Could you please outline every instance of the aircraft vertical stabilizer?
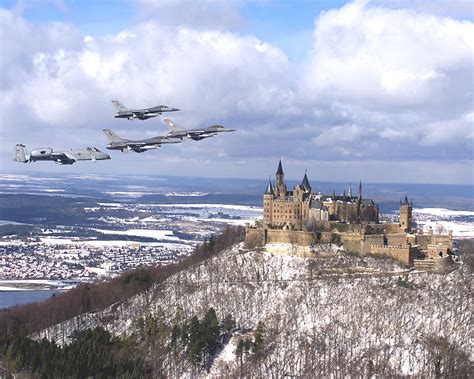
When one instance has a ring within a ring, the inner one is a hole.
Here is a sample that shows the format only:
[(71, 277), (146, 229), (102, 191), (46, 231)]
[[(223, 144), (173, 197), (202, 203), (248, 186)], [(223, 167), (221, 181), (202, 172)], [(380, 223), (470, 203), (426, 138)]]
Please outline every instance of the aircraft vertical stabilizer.
[(170, 131), (177, 131), (184, 130), (179, 128), (178, 128), (174, 121), (173, 121), (170, 119), (165, 119), (162, 121), (166, 124)]
[(14, 155), (13, 160), (19, 162), (25, 163), (29, 161), (28, 160), (26, 157), (26, 150), (25, 145), (20, 144), (16, 144), (14, 150)]
[(126, 106), (123, 105), (120, 101), (116, 100), (112, 100), (112, 103), (116, 108), (119, 112), (125, 112), (129, 110)]
[(109, 129), (104, 129), (103, 131), (107, 138), (110, 142), (119, 142), (124, 140), (121, 138), (111, 130)]

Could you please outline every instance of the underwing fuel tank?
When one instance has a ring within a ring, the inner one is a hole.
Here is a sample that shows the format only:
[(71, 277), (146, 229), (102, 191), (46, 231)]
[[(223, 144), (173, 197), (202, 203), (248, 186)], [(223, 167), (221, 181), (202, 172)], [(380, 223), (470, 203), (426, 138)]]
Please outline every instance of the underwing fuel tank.
[(30, 156), (33, 158), (42, 158), (51, 157), (52, 153), (52, 148), (41, 148), (31, 151)]

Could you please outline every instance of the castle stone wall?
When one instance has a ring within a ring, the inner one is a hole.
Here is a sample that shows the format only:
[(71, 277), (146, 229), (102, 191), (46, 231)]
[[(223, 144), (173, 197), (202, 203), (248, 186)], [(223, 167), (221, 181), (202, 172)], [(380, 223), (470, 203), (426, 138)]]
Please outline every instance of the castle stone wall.
[(342, 233), (341, 236), (341, 241), (345, 250), (349, 252), (358, 254), (363, 256), (371, 253), (371, 245), (383, 245), (384, 241), (384, 237), (383, 234), (378, 234), (362, 235), (359, 233)]
[(375, 245), (371, 245), (371, 255), (382, 256), (387, 257), (397, 261), (407, 266), (412, 266), (415, 258), (417, 258), (419, 254), (419, 249), (408, 245), (402, 246), (395, 246)]
[(296, 245), (304, 247), (311, 246), (318, 242), (325, 243), (327, 236), (322, 237), (319, 241), (317, 239), (317, 233), (291, 230), (274, 229), (252, 228), (247, 228), (246, 231), (245, 244), (247, 248), (252, 248), (262, 246), (268, 243), (280, 243)]
[(442, 245), (446, 246), (451, 249), (452, 249), (452, 236), (450, 235), (431, 235), (431, 239), (430, 244), (435, 245)]
[(360, 254), (362, 249), (361, 246), (361, 235), (358, 233), (345, 233), (341, 235), (341, 241), (343, 245), (344, 250), (351, 253), (355, 253)]
[(400, 233), (400, 229), (398, 234), (387, 234), (386, 237), (387, 241), (387, 245), (396, 246), (402, 246), (407, 245), (407, 234), (405, 233)]
[(245, 244), (247, 248), (251, 249), (256, 247), (260, 247), (265, 245), (265, 239), (264, 230), (261, 228), (246, 228)]
[(444, 272), (455, 263), (450, 256), (446, 257), (440, 257), (432, 259), (419, 259), (421, 260), (415, 259), (414, 264), (415, 269), (426, 271)]
[(296, 244), (300, 246), (310, 246), (316, 244), (316, 237), (315, 233), (311, 232), (300, 231), (267, 229), (266, 232), (266, 243), (283, 243)]
[(415, 243), (420, 246), (421, 249), (426, 250), (428, 245), (431, 244), (431, 238), (432, 236), (428, 234), (417, 234), (415, 239)]
[(374, 234), (370, 235), (365, 235), (362, 241), (360, 254), (365, 255), (369, 254), (373, 251), (371, 249), (372, 245), (383, 245), (384, 243), (384, 235), (382, 234)]

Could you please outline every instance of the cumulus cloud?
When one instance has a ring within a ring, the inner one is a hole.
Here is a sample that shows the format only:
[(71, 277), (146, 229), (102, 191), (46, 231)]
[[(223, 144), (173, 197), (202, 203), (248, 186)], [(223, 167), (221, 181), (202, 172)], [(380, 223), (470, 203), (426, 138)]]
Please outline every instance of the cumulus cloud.
[(472, 82), (463, 80), (472, 75), (472, 57), (474, 46), (474, 25), (469, 22), (463, 22), (415, 12), (411, 10), (392, 10), (376, 7), (370, 7), (363, 1), (348, 4), (341, 9), (325, 12), (316, 20), (314, 52), (307, 77), (307, 86), (317, 94), (325, 94), (337, 99), (361, 104), (366, 108), (421, 107), (436, 104), (447, 104), (460, 100), (466, 102), (468, 94), (472, 93)]
[[(236, 170), (240, 176), (260, 176), (266, 161), (281, 157), (296, 162), (341, 162), (340, 167), (348, 167), (344, 162), (391, 162), (438, 161), (446, 166), (454, 160), (472, 160), (472, 89), (473, 23), (421, 12), (412, 8), (389, 8), (365, 2), (356, 2), (323, 13), (315, 19), (313, 46), (308, 46), (310, 61), (293, 63), (282, 50), (251, 35), (244, 35), (228, 30), (243, 21), (239, 12), (241, 3), (210, 2), (186, 3), (188, 14), (200, 15), (198, 20), (177, 17), (183, 11), (177, 2), (152, 3), (144, 0), (139, 3), (141, 11), (134, 24), (118, 33), (103, 36), (82, 34), (72, 25), (61, 23), (33, 25), (14, 12), (0, 9), (0, 70), (2, 165), (8, 160), (12, 144), (18, 142), (65, 147), (106, 144), (100, 129), (112, 128), (125, 138), (142, 138), (166, 133), (160, 118), (141, 122), (115, 121), (110, 99), (118, 99), (131, 108), (164, 104), (182, 109), (171, 116), (180, 127), (197, 127), (218, 123), (239, 129), (236, 133), (198, 142), (192, 141), (141, 155), (114, 154), (107, 170), (125, 171), (138, 166), (143, 173), (215, 175), (226, 176)], [(399, 172), (392, 170), (384, 180), (394, 180), (407, 166), (399, 163)], [(459, 169), (459, 181), (465, 173), (464, 163)], [(161, 15), (147, 20), (146, 14)], [(210, 20), (201, 16), (209, 11)], [(156, 172), (157, 160), (163, 163)]]

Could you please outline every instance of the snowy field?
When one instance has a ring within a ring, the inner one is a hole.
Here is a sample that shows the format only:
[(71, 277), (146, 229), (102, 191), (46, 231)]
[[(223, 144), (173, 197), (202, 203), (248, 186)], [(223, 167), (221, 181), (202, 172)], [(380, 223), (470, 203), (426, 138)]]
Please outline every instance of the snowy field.
[(425, 232), (431, 227), (435, 233), (439, 230), (446, 234), (450, 229), (453, 233), (453, 237), (458, 239), (467, 238), (474, 238), (474, 212), (470, 211), (459, 211), (442, 208), (415, 208), (413, 211), (413, 216), (418, 225), (422, 227)]

